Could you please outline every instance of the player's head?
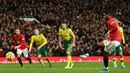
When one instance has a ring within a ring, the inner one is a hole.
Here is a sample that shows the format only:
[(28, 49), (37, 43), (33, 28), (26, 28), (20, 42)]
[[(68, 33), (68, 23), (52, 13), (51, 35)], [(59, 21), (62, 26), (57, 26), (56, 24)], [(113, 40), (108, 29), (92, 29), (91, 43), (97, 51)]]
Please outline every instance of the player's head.
[(67, 26), (66, 23), (61, 23), (61, 27), (64, 29), (66, 29)]
[(20, 33), (20, 29), (19, 28), (15, 29), (16, 36), (17, 35), (21, 34)]
[(105, 14), (104, 16), (107, 21), (111, 16), (110, 14)]
[(34, 29), (34, 34), (37, 35), (39, 34), (39, 30), (38, 29)]
[(104, 17), (107, 21), (111, 16), (112, 18), (112, 14), (110, 13), (112, 13), (110, 9), (108, 12), (107, 10), (104, 14)]

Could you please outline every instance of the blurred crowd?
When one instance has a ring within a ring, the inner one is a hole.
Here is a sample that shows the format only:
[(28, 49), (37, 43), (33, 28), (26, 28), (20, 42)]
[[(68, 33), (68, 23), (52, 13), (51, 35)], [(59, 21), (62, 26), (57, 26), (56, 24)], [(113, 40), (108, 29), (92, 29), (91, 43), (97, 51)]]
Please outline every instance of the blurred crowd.
[[(40, 32), (44, 34), (48, 41), (47, 47), (48, 49), (48, 55), (51, 56), (63, 56), (65, 55), (65, 51), (60, 49), (58, 43), (58, 27), (60, 24), (60, 22), (66, 22), (69, 27), (72, 28), (73, 31), (76, 36), (76, 45), (73, 49), (72, 55), (74, 56), (78, 56), (87, 52), (91, 55), (101, 55), (101, 51), (102, 52), (100, 47), (97, 48), (96, 45), (97, 41), (100, 41), (104, 39), (107, 28), (103, 16), (105, 11), (111, 10), (114, 17), (121, 21), (121, 22), (125, 24), (124, 28), (124, 32), (126, 44), (130, 45), (130, 4), (129, 0), (0, 0), (0, 56), (4, 56), (6, 52), (10, 50), (12, 43), (12, 36), (14, 33), (15, 28), (20, 28), (22, 33), (25, 35), (26, 40), (29, 45), (31, 35), (33, 32), (33, 28), (37, 28), (41, 31)], [(23, 20), (18, 19), (21, 17), (33, 17), (37, 19), (40, 23), (34, 22), (26, 22)], [(36, 49), (34, 46), (34, 48), (31, 55), (36, 57)], [(125, 55), (129, 55), (127, 50), (123, 50)], [(94, 49), (99, 49), (95, 52), (91, 51)]]

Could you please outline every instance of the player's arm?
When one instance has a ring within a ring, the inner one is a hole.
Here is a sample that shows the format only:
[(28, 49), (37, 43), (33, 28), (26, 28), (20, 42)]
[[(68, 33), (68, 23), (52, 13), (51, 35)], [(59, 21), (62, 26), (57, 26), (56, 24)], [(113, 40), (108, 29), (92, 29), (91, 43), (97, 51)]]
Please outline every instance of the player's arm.
[(122, 37), (123, 44), (125, 44), (125, 41), (123, 29), (124, 28), (120, 27), (121, 39)]
[(59, 47), (62, 48), (62, 44), (61, 43), (62, 39), (60, 35), (59, 36)]
[(59, 28), (59, 34), (58, 32), (59, 38), (58, 37), (59, 41), (59, 46), (62, 50), (62, 44), (61, 43), (62, 41), (61, 32)]
[(30, 53), (33, 45), (34, 39), (32, 35), (29, 47), (29, 51)]
[(47, 40), (42, 33), (43, 43), (38, 47), (41, 47), (47, 44)]
[(70, 34), (72, 35), (73, 39), (73, 43), (72, 43), (74, 47), (75, 45), (75, 36), (72, 30), (70, 28)]

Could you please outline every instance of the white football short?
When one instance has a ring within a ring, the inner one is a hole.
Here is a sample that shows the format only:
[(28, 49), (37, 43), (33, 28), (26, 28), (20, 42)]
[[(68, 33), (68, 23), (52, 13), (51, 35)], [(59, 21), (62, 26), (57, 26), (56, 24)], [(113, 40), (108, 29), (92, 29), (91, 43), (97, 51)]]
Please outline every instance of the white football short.
[(116, 50), (116, 46), (117, 48), (120, 44), (120, 42), (113, 40), (115, 41), (104, 40), (103, 42), (105, 47), (104, 50), (109, 53), (111, 53), (115, 48)]
[(20, 56), (23, 52), (24, 57), (28, 58), (26, 57), (28, 57), (28, 49), (26, 48), (22, 50), (21, 49), (17, 49), (17, 54), (20, 54)]

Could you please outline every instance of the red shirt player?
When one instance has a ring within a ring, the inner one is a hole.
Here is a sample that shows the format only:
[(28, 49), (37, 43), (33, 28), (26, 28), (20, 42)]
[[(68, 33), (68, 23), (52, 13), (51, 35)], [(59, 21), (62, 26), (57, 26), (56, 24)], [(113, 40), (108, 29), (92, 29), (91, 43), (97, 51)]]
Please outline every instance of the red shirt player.
[(23, 54), (25, 58), (25, 59), (29, 60), (30, 65), (32, 62), (30, 57), (29, 59), (28, 52), (28, 46), (25, 40), (25, 38), (23, 34), (21, 34), (19, 29), (17, 29), (16, 28), (15, 33), (13, 36), (14, 45), (15, 47), (13, 48), (17, 50), (17, 55), (19, 63), (20, 64), (22, 68), (24, 68), (23, 65), (22, 61), (20, 57), (22, 53), (23, 53)]
[[(119, 52), (119, 49), (123, 49), (122, 48), (120, 45), (121, 41), (121, 35), (119, 29), (118, 23), (109, 13), (105, 15), (105, 19), (107, 20), (108, 26), (108, 33), (105, 35), (109, 38), (106, 40), (101, 41), (103, 42), (98, 42), (97, 45), (100, 46), (104, 47), (103, 57), (104, 67), (101, 71), (102, 72), (108, 72), (109, 71), (108, 68), (108, 58), (109, 54), (114, 52), (115, 54), (116, 52), (117, 48)], [(120, 50), (119, 55), (120, 53), (121, 58), (123, 58), (122, 51), (123, 50)], [(126, 66), (122, 65), (122, 69), (123, 68)]]
[(108, 40), (110, 41), (114, 41), (115, 40), (121, 43), (121, 36), (118, 24), (119, 23), (115, 20), (116, 19), (110, 16), (107, 17), (109, 17), (108, 22), (108, 30), (109, 30), (107, 34), (109, 34)]
[(108, 40), (111, 41), (118, 41), (118, 42), (114, 44), (116, 45), (119, 41), (120, 45), (117, 47), (116, 48), (113, 52), (113, 54), (112, 52), (113, 56), (114, 68), (117, 68), (116, 59), (115, 57), (116, 53), (119, 53), (121, 62), (121, 67), (124, 68), (125, 68), (124, 63), (124, 57), (123, 56), (121, 44), (122, 40), (120, 31), (118, 23), (115, 19), (116, 18), (114, 18), (109, 15), (107, 15), (108, 19), (108, 27), (109, 33), (108, 31), (109, 35)]
[(28, 46), (25, 40), (24, 35), (20, 33), (19, 35), (19, 31), (16, 31), (16, 34), (13, 35), (14, 45), (15, 47), (13, 48), (23, 50), (27, 48), (28, 48)]

